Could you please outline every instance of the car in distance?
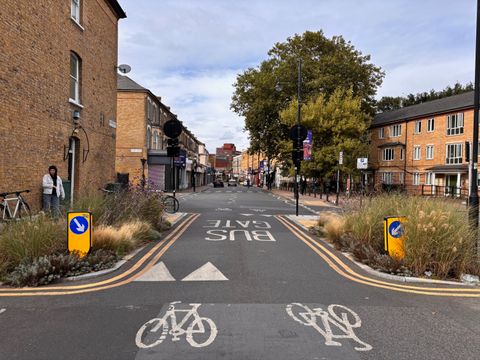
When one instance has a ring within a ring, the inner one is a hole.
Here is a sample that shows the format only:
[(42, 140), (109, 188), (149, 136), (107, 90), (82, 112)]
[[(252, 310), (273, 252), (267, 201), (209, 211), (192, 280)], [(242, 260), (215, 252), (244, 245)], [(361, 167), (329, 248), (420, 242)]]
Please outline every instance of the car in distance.
[(228, 182), (228, 186), (235, 186), (236, 188), (237, 184), (237, 181), (234, 179), (230, 179)]
[(224, 187), (224, 182), (220, 179), (216, 179), (213, 183), (214, 188), (219, 187)]

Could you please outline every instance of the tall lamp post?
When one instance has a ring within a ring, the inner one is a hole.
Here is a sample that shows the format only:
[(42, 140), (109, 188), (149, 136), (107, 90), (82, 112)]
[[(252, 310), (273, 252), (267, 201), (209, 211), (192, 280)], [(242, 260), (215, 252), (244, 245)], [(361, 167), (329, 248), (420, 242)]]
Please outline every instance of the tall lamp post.
[[(479, 217), (479, 204), (477, 178), (478, 180), (478, 155), (479, 121), (480, 99), (480, 0), (477, 0), (476, 40), (475, 67), (474, 111), (472, 151), (470, 192), (469, 201), (469, 215), (471, 223), (476, 231), (478, 233)], [(480, 248), (477, 243), (477, 254), (480, 254)]]
[(300, 163), (301, 163), (298, 157), (299, 153), (302, 148), (301, 131), (300, 120), (301, 122), (301, 64), (301, 60), (299, 57), (297, 64), (297, 73), (298, 71), (297, 78), (297, 127), (296, 152), (295, 173), (295, 181), (294, 183), (296, 207), (296, 216), (298, 216), (299, 208), (299, 188), (298, 179)]

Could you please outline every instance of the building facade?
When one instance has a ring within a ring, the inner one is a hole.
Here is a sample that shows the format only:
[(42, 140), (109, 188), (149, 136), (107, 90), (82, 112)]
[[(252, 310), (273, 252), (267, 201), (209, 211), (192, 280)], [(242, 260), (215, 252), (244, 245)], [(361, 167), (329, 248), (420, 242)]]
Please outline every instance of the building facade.
[(473, 92), (465, 93), (376, 115), (370, 130), (371, 143), (369, 156), (368, 183), (378, 188), (382, 186), (401, 186), (414, 193), (423, 193), (442, 192), (448, 194), (464, 195), (468, 192), (469, 180), (468, 153), (472, 143), (473, 135)]
[(116, 77), (118, 33), (118, 21), (127, 16), (116, 0), (27, 1), (23, 0), (2, 1), (0, 13), (0, 97), (1, 116), (0, 121), (0, 191), (32, 190), (27, 198), (34, 209), (40, 208), (42, 176), (48, 172), (49, 165), (56, 165), (60, 176), (64, 181), (67, 198), (72, 198), (84, 192), (97, 189), (114, 180), (115, 174), (116, 96)]

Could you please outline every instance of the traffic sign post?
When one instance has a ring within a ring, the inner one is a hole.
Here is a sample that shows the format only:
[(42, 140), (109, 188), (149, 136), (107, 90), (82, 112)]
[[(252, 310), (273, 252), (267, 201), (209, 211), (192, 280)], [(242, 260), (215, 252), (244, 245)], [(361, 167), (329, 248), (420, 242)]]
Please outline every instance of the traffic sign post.
[(68, 248), (69, 252), (76, 252), (82, 257), (88, 254), (91, 248), (92, 244), (92, 214), (88, 212), (69, 212), (67, 215), (67, 225), (68, 227), (67, 232)]
[(405, 255), (404, 246), (405, 237), (404, 239), (405, 230), (404, 225), (406, 221), (406, 217), (400, 216), (392, 216), (390, 217), (384, 217), (384, 232), (385, 250), (390, 256), (395, 258), (399, 260), (403, 259)]

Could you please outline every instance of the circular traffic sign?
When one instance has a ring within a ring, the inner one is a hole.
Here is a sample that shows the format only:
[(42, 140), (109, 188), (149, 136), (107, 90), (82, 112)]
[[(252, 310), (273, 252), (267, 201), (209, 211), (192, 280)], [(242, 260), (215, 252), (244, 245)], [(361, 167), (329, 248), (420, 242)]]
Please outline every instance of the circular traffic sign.
[(399, 221), (394, 221), (390, 224), (389, 229), (389, 234), (394, 238), (401, 238), (404, 233), (404, 229), (402, 223)]
[(80, 235), (84, 233), (88, 230), (89, 225), (87, 220), (85, 217), (81, 216), (75, 216), (70, 222), (69, 226), (71, 231), (75, 234)]
[(173, 138), (177, 138), (182, 132), (182, 125), (180, 121), (176, 119), (171, 119), (166, 122), (163, 127), (164, 134), (168, 137)]
[(302, 125), (293, 125), (290, 129), (290, 139), (294, 141), (298, 141), (296, 140), (302, 141), (306, 139), (308, 131), (306, 127)]

